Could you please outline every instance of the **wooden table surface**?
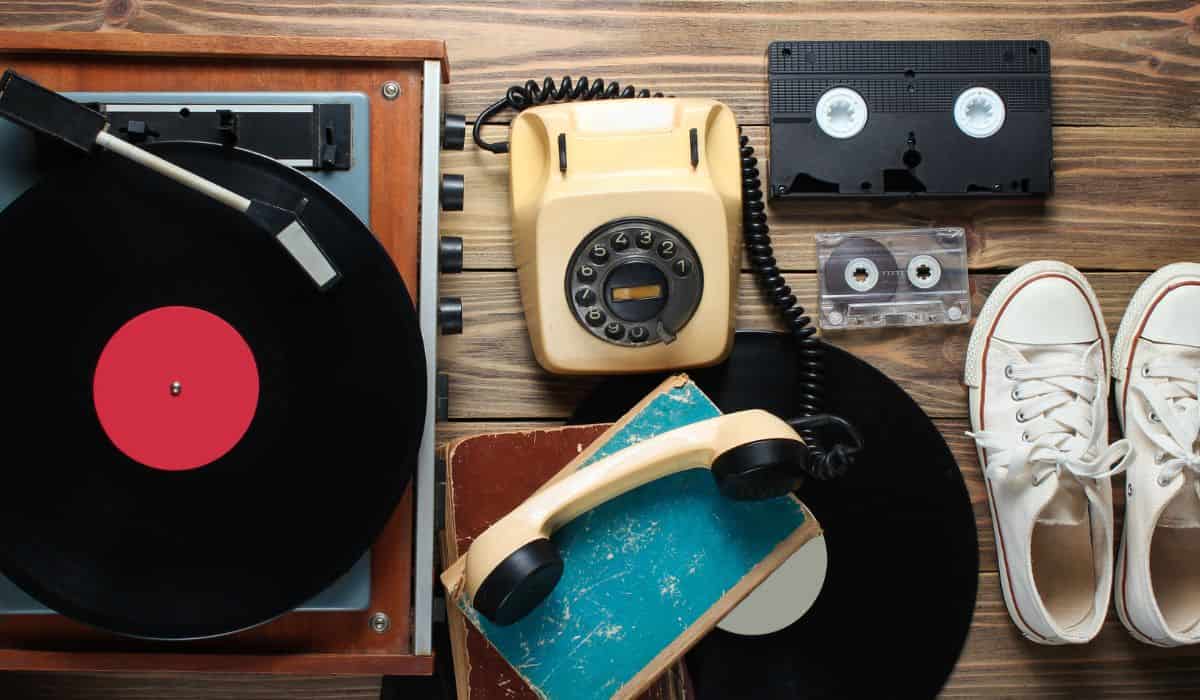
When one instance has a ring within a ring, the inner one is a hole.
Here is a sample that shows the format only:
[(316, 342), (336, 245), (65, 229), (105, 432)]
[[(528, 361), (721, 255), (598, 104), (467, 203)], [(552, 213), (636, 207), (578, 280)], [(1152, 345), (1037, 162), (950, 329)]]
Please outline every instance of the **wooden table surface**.
[[(438, 38), (448, 41), (451, 69), (447, 109), (472, 116), (514, 81), (566, 74), (613, 78), (681, 96), (712, 96), (731, 105), (758, 148), (766, 144), (765, 47), (776, 39), (1047, 39), (1052, 45), (1057, 191), (1046, 201), (806, 203), (770, 211), (778, 258), (804, 301), (815, 298), (813, 231), (956, 224), (968, 229), (975, 309), (1003, 273), (1031, 259), (1063, 259), (1088, 273), (1113, 332), (1133, 289), (1153, 270), (1172, 261), (1200, 259), (1200, 6), (1187, 0), (854, 2), (567, 2), (425, 2), (282, 0), (76, 0), (68, 2), (7, 1), (0, 5), (0, 28), (156, 32)], [(973, 447), (966, 437), (966, 394), (961, 378), (968, 328), (949, 330), (900, 330), (839, 336), (836, 343), (875, 364), (908, 390), (940, 426), (959, 460), (975, 506), (982, 550), (979, 597), (971, 636), (944, 695), (1200, 696), (1200, 647), (1163, 651), (1130, 639), (1112, 612), (1100, 637), (1086, 646), (1046, 647), (1026, 642), (1011, 624), (1001, 598), (982, 478)], [(592, 382), (549, 376), (535, 365), (524, 329), (510, 247), (507, 204), (507, 160), (469, 147), (446, 156), (444, 170), (467, 175), (466, 211), (444, 215), (443, 231), (466, 239), (466, 273), (444, 278), (444, 293), (464, 298), (465, 334), (441, 340), (441, 368), (450, 374), (451, 421), (441, 426), (441, 440), (480, 431), (560, 423)], [(378, 679), (233, 677), (153, 678), (0, 674), (2, 698), (377, 698)], [(740, 328), (777, 327), (744, 273)]]

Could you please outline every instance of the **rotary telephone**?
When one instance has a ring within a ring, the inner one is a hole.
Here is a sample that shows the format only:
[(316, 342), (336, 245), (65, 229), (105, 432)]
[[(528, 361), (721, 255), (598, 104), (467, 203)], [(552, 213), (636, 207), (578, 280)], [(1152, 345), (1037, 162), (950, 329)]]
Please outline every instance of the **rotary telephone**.
[[(545, 369), (562, 374), (611, 374), (679, 369), (719, 364), (732, 348), (740, 247), (744, 245), (763, 292), (780, 314), (796, 342), (800, 371), (800, 416), (789, 423), (762, 411), (744, 411), (671, 431), (619, 452), (537, 493), (474, 541), (468, 553), (465, 586), (474, 606), (492, 620), (507, 625), (527, 613), (547, 595), (561, 575), (562, 563), (548, 538), (557, 527), (627, 490), (685, 468), (708, 466), (725, 496), (736, 498), (770, 498), (796, 490), (807, 475), (826, 480), (842, 473), (862, 447), (858, 432), (844, 420), (824, 413), (822, 346), (773, 257), (757, 161), (728, 106), (709, 99), (678, 99), (599, 80), (546, 80), (510, 87), (504, 98), (486, 108), (475, 121), (472, 138), (482, 150), (511, 155), (510, 178), (514, 247), (522, 299), (534, 353)], [(481, 130), (505, 109), (516, 110), (509, 142), (488, 142)]]
[(710, 99), (657, 99), (562, 103), (524, 111), (514, 120), (510, 137), (512, 220), (514, 248), (526, 318), (538, 363), (552, 372), (566, 374), (643, 372), (711, 365), (723, 360), (732, 346), (742, 201), (738, 181), (738, 136), (735, 118), (727, 106)]

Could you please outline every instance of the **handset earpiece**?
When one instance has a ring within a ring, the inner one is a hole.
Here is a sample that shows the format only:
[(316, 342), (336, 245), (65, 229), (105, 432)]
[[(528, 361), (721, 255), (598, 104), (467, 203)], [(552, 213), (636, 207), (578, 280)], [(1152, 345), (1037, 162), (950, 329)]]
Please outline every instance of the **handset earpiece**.
[(477, 611), (498, 625), (509, 625), (525, 616), (548, 596), (563, 573), (563, 562), (549, 535), (576, 517), (634, 488), (671, 474), (693, 468), (711, 468), (722, 495), (741, 501), (783, 496), (800, 485), (808, 449), (793, 427), (764, 410), (748, 410), (705, 420), (667, 432), (625, 448), (540, 490), (476, 538), (466, 554), (464, 590)]
[(769, 438), (739, 445), (717, 456), (712, 465), (711, 470), (721, 492), (725, 497), (735, 500), (761, 500), (782, 496), (798, 489), (804, 481), (804, 466), (808, 458), (808, 447), (799, 439), (779, 438)]

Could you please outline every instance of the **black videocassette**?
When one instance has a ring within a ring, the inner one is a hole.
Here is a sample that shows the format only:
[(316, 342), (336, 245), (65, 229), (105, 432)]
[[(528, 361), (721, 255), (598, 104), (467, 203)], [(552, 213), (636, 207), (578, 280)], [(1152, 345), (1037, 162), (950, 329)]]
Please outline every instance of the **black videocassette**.
[(772, 198), (887, 197), (1000, 197), (1044, 195), (1052, 191), (1050, 49), (1047, 41), (781, 41), (768, 47), (770, 142), (770, 194)]

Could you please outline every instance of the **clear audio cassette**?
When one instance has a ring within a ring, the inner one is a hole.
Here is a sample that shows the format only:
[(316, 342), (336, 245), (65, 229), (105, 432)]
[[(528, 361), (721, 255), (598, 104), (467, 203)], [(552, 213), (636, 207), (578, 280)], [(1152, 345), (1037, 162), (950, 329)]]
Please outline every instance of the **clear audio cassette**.
[(968, 277), (965, 230), (961, 228), (929, 228), (897, 231), (830, 233), (816, 234), (816, 239), (820, 328), (826, 330), (910, 326), (966, 324), (970, 319), (971, 307)]

